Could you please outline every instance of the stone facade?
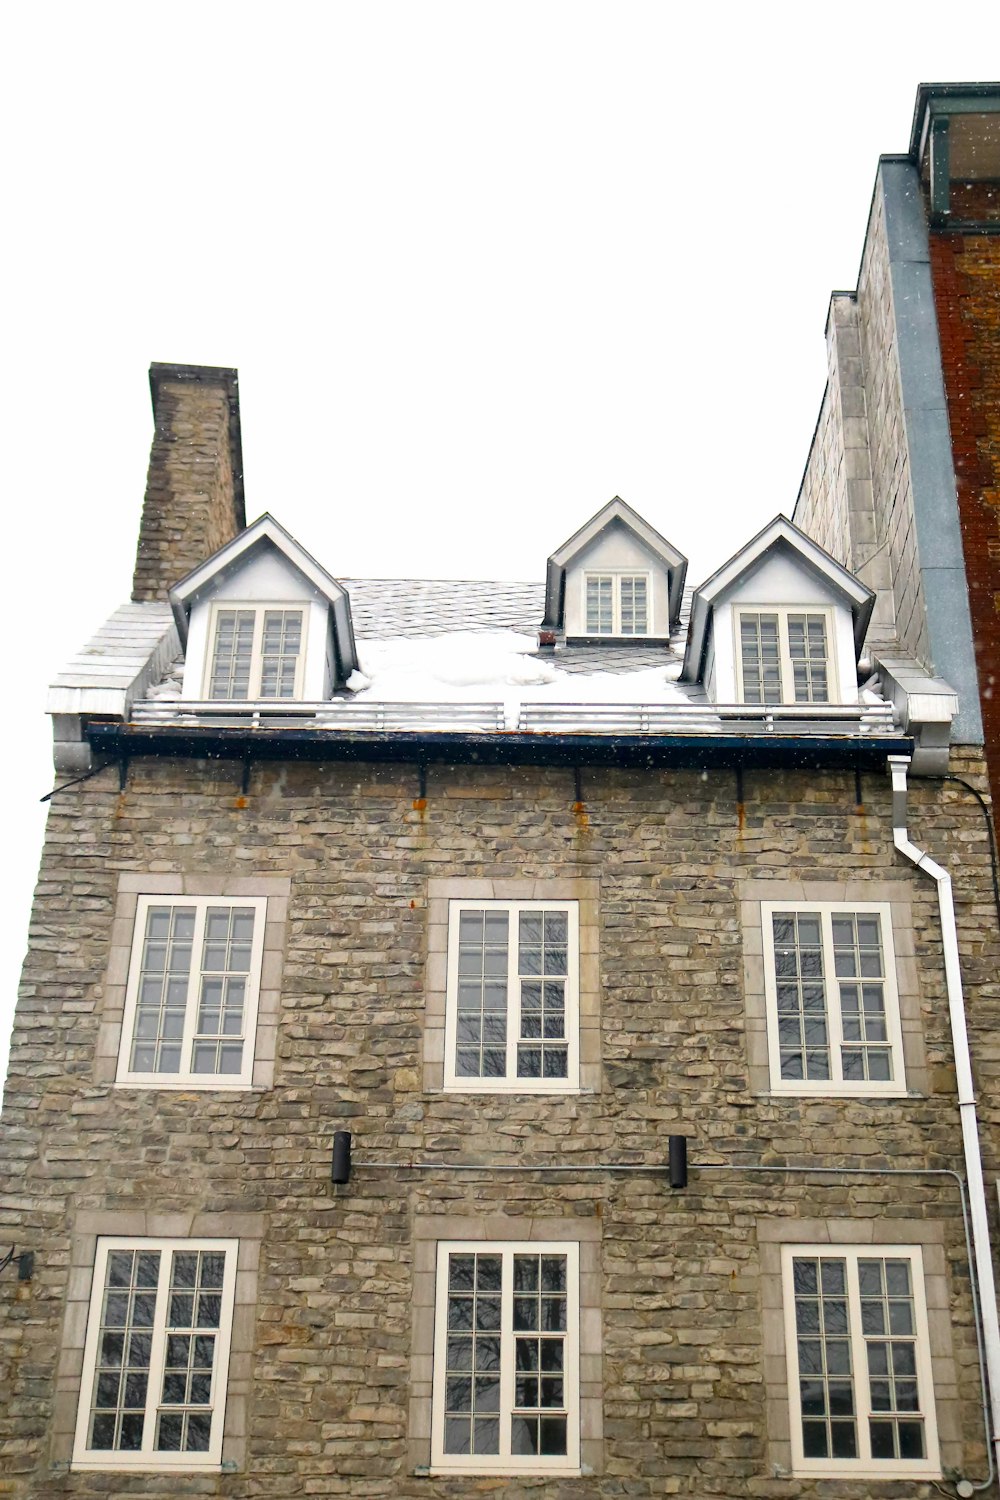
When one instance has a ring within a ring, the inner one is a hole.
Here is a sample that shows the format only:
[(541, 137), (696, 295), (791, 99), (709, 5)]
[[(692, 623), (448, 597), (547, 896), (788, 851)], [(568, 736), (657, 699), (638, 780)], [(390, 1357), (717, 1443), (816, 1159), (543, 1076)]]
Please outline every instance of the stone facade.
[[(238, 763), (134, 759), (124, 793), (112, 769), (53, 798), (3, 1117), (13, 1183), (0, 1214), (6, 1237), (38, 1252), (32, 1281), (7, 1285), (0, 1336), (2, 1495), (33, 1500), (57, 1496), (300, 1496), (444, 1497), (486, 1492), (504, 1497), (859, 1496), (858, 1482), (791, 1479), (774, 1248), (789, 1239), (924, 1245), (943, 1464), (974, 1476), (986, 1469), (968, 1266), (955, 1178), (938, 1173), (962, 1160), (934, 886), (892, 850), (887, 781), (843, 772), (746, 771), (741, 804), (731, 772), (585, 770), (580, 807), (569, 770), (431, 767), (424, 803), (411, 766), (260, 765), (241, 797)], [(587, 1249), (585, 1473), (569, 1480), (426, 1477), (427, 1243), (469, 1223), (579, 1241)], [(92, 1236), (124, 1232), (232, 1234), (249, 1246), (238, 1306), (223, 1472), (210, 1475), (118, 1475), (67, 1470)], [(436, 1001), (432, 909), (443, 880), (516, 884), (576, 881), (592, 896), (600, 1012), (599, 1056), (590, 1091), (556, 1098), (448, 1094), (428, 1086), (426, 1049)], [(147, 877), (154, 892), (173, 882), (288, 882), (273, 1085), (232, 1094), (114, 1088), (100, 1043), (119, 1006), (116, 910)], [(890, 890), (911, 914), (909, 945), (899, 936), (922, 1058), (904, 1099), (770, 1097), (753, 1062), (746, 971), (754, 956), (745, 903), (827, 888), (834, 870), (852, 897)], [(978, 1065), (987, 1177), (1000, 1176), (997, 944), (987, 835), (978, 805), (959, 784), (914, 784), (911, 835), (954, 872), (973, 1050)], [(668, 1132), (690, 1136), (690, 1186), (672, 1193), (664, 1176)], [(353, 1131), (355, 1168), (346, 1188), (328, 1184), (333, 1130)], [(645, 1164), (639, 1173), (513, 1173), (508, 1166)], [(931, 1485), (864, 1483), (864, 1493), (932, 1496)], [(953, 769), (984, 786), (982, 759), (956, 750)], [(782, 1172), (784, 1164), (842, 1169), (830, 1175)], [(442, 1162), (429, 1172), (380, 1163)]]
[(151, 371), (155, 424), (132, 590), (133, 601), (164, 600), (169, 588), (243, 529), (245, 522), (242, 494), (241, 457), (235, 371), (153, 365)]

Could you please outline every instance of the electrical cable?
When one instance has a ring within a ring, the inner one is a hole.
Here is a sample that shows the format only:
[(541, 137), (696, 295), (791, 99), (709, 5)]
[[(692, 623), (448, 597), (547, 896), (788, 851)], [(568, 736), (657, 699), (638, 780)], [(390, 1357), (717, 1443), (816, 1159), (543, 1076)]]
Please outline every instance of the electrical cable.
[(79, 776), (59, 785), (39, 799), (39, 803), (45, 803), (58, 793), (87, 780), (115, 763), (112, 760), (108, 760)]

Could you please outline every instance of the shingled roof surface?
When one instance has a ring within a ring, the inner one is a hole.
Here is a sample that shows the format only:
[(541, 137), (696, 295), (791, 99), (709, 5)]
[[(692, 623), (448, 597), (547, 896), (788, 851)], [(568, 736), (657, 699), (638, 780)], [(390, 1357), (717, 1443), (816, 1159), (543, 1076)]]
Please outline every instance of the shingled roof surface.
[(543, 583), (404, 579), (342, 579), (338, 580), (349, 593), (355, 635), (372, 639), (431, 636), (457, 631), (506, 630), (535, 634), (543, 617), (545, 589)]

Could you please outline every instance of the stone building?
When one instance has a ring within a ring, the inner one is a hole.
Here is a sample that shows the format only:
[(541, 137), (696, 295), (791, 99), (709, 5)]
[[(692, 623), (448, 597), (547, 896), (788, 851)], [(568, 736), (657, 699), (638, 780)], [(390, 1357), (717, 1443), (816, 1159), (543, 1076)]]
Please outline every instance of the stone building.
[(56, 774), (5, 1100), (6, 1191), (0, 1213), (16, 1261), (0, 1280), (0, 1496), (384, 1497), (931, 1496), (991, 1487), (1000, 1357), (991, 1251), (1000, 1163), (996, 872), (983, 804), (987, 775), (955, 490), (928, 490), (914, 434), (935, 435), (907, 382), (896, 284), (897, 268), (898, 174), (883, 160), (859, 294), (833, 299), (830, 383), (794, 522), (779, 516), (690, 592), (682, 550), (616, 496), (547, 559), (525, 555), (537, 585), (344, 579), (341, 558), (317, 560), (269, 514), (245, 525), (236, 372), (158, 365), (150, 372), (156, 423), (132, 596), (52, 686)]

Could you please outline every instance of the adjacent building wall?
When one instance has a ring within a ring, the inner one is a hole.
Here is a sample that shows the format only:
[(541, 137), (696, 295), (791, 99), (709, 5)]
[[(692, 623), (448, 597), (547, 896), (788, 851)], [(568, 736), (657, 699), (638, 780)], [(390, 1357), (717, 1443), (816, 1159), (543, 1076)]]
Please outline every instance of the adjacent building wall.
[(830, 374), (795, 513), (796, 521), (879, 593), (869, 641), (875, 653), (895, 648), (913, 656), (924, 668), (945, 678), (959, 694), (961, 706), (953, 737), (971, 743), (982, 743), (977, 677), (933, 294), (926, 215), (918, 174), (909, 158), (883, 157), (879, 166), (856, 292), (834, 296), (828, 328)]
[[(949, 418), (977, 664), (982, 691), (982, 713), (994, 796), (1000, 795), (1000, 501), (1000, 236), (983, 234), (933, 232), (930, 239), (931, 262)], [(958, 203), (959, 214), (970, 206)]]

